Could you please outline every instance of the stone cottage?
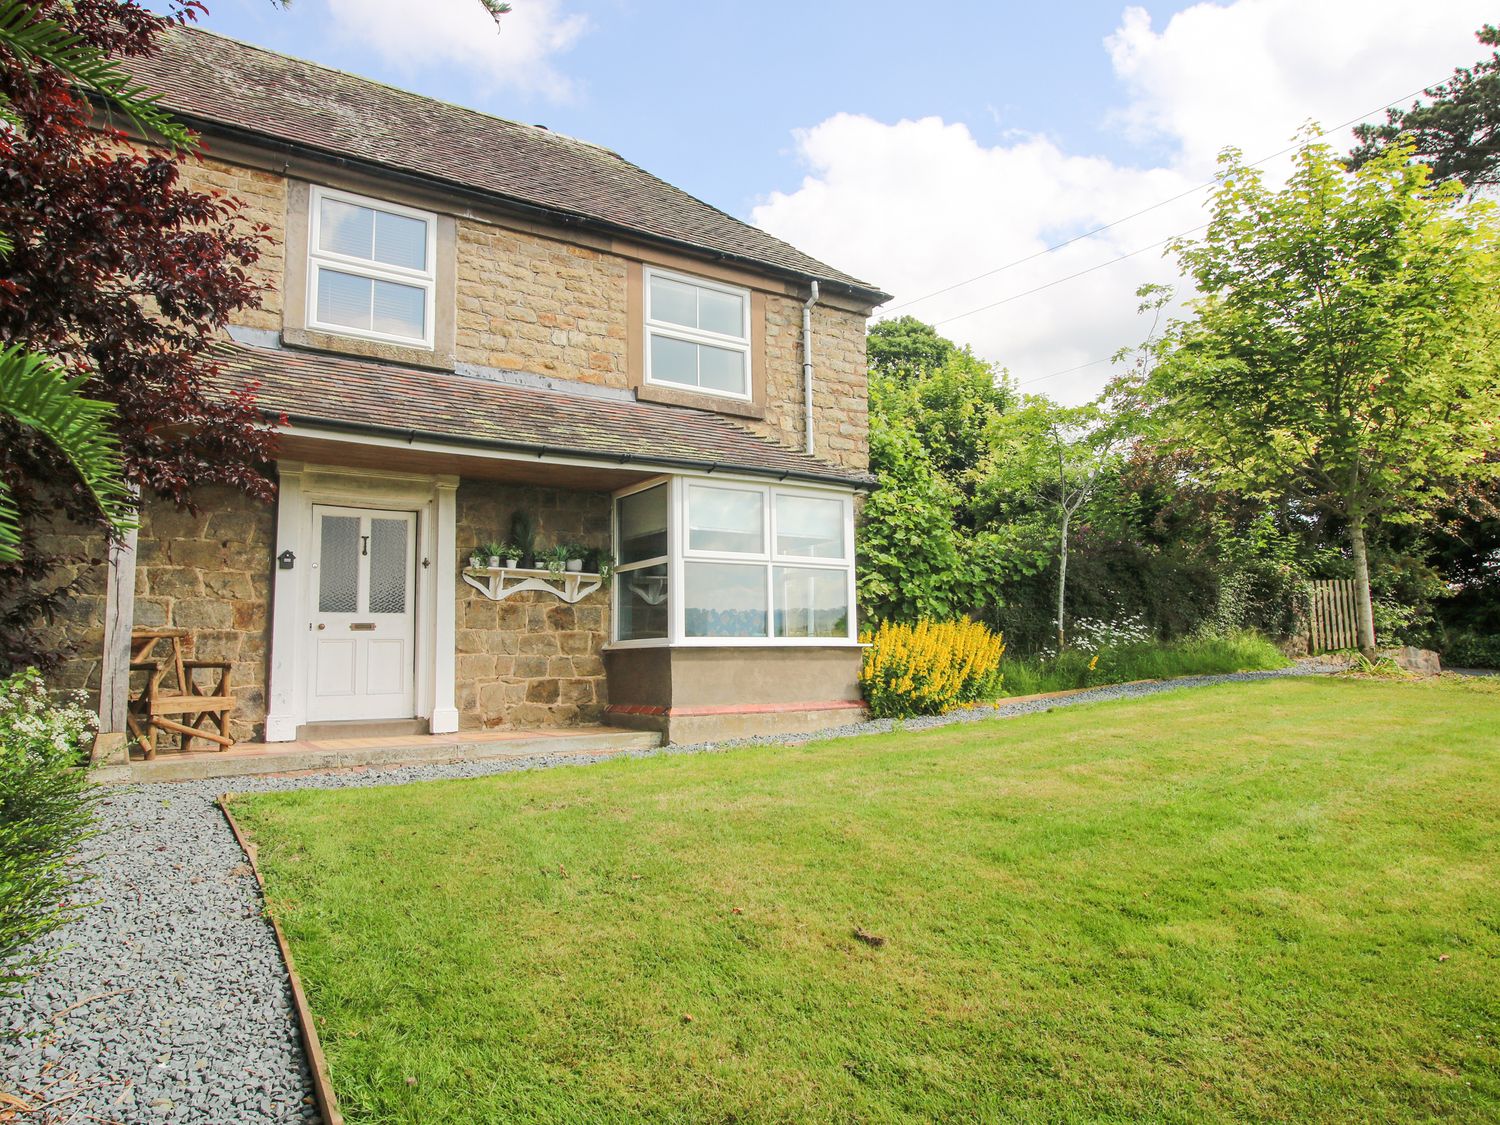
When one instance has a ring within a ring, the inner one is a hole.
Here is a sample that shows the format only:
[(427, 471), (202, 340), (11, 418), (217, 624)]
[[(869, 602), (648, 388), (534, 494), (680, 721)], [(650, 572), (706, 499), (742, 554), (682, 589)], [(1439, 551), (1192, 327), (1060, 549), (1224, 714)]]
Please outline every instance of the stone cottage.
[[(113, 557), (69, 624), (77, 654), (67, 678), (98, 691), (106, 728), (124, 729), (132, 629), (186, 629), (197, 658), (230, 662), (235, 688), (234, 737), (278, 743), (356, 723), (432, 732), (613, 723), (681, 740), (755, 732), (809, 730), (847, 720), (858, 705), (853, 530), (856, 496), (868, 486), (864, 324), (885, 294), (674, 188), (608, 150), (534, 126), (504, 121), (187, 27), (165, 35), (159, 55), (129, 65), (205, 141), (188, 181), (244, 200), (246, 221), (268, 224), (276, 243), (259, 264), (268, 297), (231, 330), (219, 353), (225, 392), (253, 383), (267, 419), (280, 419), (276, 504), (262, 505), (225, 490), (201, 491), (196, 515), (147, 499), (137, 534)], [(491, 558), (484, 546), (530, 526), (535, 537)], [(588, 565), (571, 571), (555, 549), (570, 544)]]

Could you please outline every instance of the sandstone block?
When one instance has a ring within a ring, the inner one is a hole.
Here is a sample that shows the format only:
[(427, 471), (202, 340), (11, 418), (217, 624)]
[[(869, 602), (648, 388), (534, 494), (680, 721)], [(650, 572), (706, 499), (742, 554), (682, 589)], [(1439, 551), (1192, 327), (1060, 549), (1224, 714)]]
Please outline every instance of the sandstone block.
[(537, 703), (554, 703), (558, 701), (560, 688), (559, 681), (554, 679), (533, 680), (527, 685), (526, 694), (526, 702)]
[(187, 628), (229, 629), (233, 627), (233, 612), (229, 603), (209, 598), (194, 597), (175, 600), (173, 607), (174, 625)]

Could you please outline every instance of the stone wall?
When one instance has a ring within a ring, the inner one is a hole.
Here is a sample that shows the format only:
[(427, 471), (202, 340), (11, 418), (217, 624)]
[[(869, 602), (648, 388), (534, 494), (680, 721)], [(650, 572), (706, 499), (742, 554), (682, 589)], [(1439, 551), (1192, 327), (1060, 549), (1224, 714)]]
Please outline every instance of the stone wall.
[[(456, 681), (457, 703), (463, 729), (503, 727), (527, 728), (598, 723), (608, 701), (601, 652), (609, 633), (609, 593), (604, 587), (573, 606), (548, 593), (526, 591), (495, 603), (463, 582), (458, 584)], [(478, 542), (508, 539), (512, 514), (521, 509), (532, 515), (539, 549), (565, 541), (596, 547), (607, 545), (611, 516), (609, 495), (506, 485), (488, 481), (464, 480), (457, 493), (457, 565), (463, 565)]]
[(46, 674), (50, 688), (86, 691), (90, 708), (96, 707), (100, 678), (107, 571), (104, 535), (58, 518), (36, 531), (39, 550), (49, 555), (70, 558), (50, 575), (38, 592), (54, 590), (78, 579), (74, 595), (67, 599), (52, 622), (39, 624), (37, 631), (51, 650), (65, 654), (61, 665)]
[[(868, 418), (865, 316), (825, 304), (813, 308), (814, 409), (815, 455), (826, 461), (861, 471), (868, 467)], [(753, 432), (795, 449), (805, 449), (801, 324), (802, 304), (797, 300), (771, 295), (766, 300), (766, 368), (767, 387), (765, 420), (744, 422)]]
[(626, 325), (626, 261), (621, 257), (472, 220), (458, 223), (456, 355), (461, 362), (618, 387), (627, 384)]
[(286, 266), (284, 249), (286, 228), (287, 184), (285, 177), (224, 162), (205, 155), (182, 160), (182, 186), (205, 192), (218, 192), (238, 199), (243, 205), (239, 221), (242, 229), (262, 222), (268, 229), (260, 258), (250, 271), (251, 279), (263, 287), (260, 308), (240, 311), (235, 318), (236, 325), (278, 331), (282, 328), (282, 293)]
[(232, 692), (237, 701), (230, 732), (238, 740), (263, 738), (270, 629), (270, 602), (275, 534), (275, 509), (222, 486), (206, 486), (196, 490), (197, 514), (178, 510), (170, 504), (149, 501), (144, 507), (137, 551), (135, 627), (168, 626), (192, 629), (196, 659), (232, 661)]
[[(137, 549), (135, 627), (170, 626), (193, 630), (191, 654), (201, 660), (231, 660), (232, 689), (238, 703), (230, 728), (237, 741), (262, 737), (266, 706), (266, 674), (269, 639), (272, 550), (275, 532), (274, 505), (257, 503), (223, 486), (205, 486), (195, 491), (199, 514), (179, 511), (172, 504), (149, 498), (142, 507)], [(51, 629), (70, 653), (49, 680), (55, 687), (86, 690), (91, 707), (97, 707), (102, 653), (106, 573), (102, 537), (59, 526), (47, 534), (47, 547), (92, 559), (59, 572), (66, 577), (85, 571), (79, 595), (70, 601)]]

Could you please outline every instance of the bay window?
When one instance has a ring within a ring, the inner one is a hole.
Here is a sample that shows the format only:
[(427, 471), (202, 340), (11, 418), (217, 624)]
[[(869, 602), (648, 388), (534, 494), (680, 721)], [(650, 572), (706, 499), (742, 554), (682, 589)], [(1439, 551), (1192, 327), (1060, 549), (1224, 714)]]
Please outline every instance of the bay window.
[(634, 641), (666, 639), (668, 635), (668, 570), (669, 484), (664, 483), (619, 497), (615, 506), (616, 575), (615, 580), (615, 640)]
[(855, 640), (851, 495), (792, 487), (710, 482), (694, 478), (675, 478), (616, 497), (615, 643), (734, 644), (849, 643)]
[(324, 331), (424, 347), (432, 347), (435, 276), (435, 215), (317, 187), (311, 193), (307, 326)]

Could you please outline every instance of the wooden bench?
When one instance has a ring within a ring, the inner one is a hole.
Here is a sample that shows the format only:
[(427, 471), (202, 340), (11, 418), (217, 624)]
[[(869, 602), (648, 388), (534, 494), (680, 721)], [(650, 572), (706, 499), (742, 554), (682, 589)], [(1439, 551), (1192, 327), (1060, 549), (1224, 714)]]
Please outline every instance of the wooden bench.
[[(171, 733), (180, 736), (182, 751), (190, 751), (193, 738), (203, 738), (223, 750), (234, 744), (229, 732), (229, 718), (237, 702), (231, 691), (231, 663), (227, 661), (204, 661), (184, 658), (184, 641), (191, 645), (191, 634), (187, 629), (159, 628), (133, 631), (130, 670), (146, 676), (141, 690), (131, 696), (126, 721), (148, 760), (156, 757), (158, 733)], [(165, 660), (151, 658), (161, 641), (170, 646)], [(208, 673), (205, 683), (199, 674)]]

